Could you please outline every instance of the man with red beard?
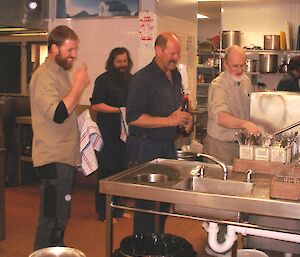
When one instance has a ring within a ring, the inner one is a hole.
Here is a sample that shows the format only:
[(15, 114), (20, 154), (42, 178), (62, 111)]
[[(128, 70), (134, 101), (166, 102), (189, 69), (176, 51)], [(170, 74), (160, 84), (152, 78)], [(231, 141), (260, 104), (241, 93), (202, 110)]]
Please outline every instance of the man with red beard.
[(250, 80), (244, 72), (246, 63), (246, 57), (242, 48), (236, 45), (234, 45), (227, 48), (225, 52), (224, 65), (225, 71), (212, 81), (209, 88), (208, 99), (208, 112), (207, 135), (204, 141), (204, 152), (214, 156), (229, 165), (233, 165), (233, 160), (239, 156), (239, 147), (235, 133), (241, 129), (245, 130), (248, 135), (252, 133), (256, 134), (260, 132), (260, 130), (255, 124), (250, 121), (250, 95), (253, 90)]
[[(124, 110), (127, 104), (128, 86), (132, 76), (130, 73), (133, 65), (129, 51), (123, 47), (119, 47), (112, 50), (106, 62), (106, 72), (97, 77), (91, 100), (92, 109), (97, 112), (97, 121), (102, 137), (104, 145), (98, 156), (99, 168), (97, 172), (97, 181), (105, 178), (126, 169), (128, 166), (128, 157), (126, 143), (121, 138), (121, 126), (126, 122), (125, 119), (121, 114), (121, 109), (123, 106)], [(97, 182), (95, 197), (96, 212), (98, 213), (98, 218), (101, 222), (105, 220), (106, 199), (105, 194), (99, 193), (99, 183)], [(129, 217), (123, 210), (119, 210), (115, 209), (113, 214), (114, 218)], [(118, 203), (118, 197), (114, 200)]]
[(40, 214), (37, 227), (34, 248), (35, 250), (51, 246), (64, 246), (64, 232), (70, 213), (71, 197), (73, 189), (76, 168), (81, 162), (79, 139), (79, 133), (77, 123), (77, 116), (75, 112), (75, 108), (83, 91), (88, 86), (89, 82), (86, 63), (84, 63), (73, 72), (73, 82), (70, 81), (68, 71), (72, 68), (73, 63), (77, 56), (79, 41), (78, 37), (74, 31), (66, 26), (58, 26), (51, 31), (48, 38), (48, 56), (46, 60), (33, 74), (30, 84), (30, 98), (33, 134), (32, 151), (33, 164), (37, 174), (41, 181), (41, 193)]

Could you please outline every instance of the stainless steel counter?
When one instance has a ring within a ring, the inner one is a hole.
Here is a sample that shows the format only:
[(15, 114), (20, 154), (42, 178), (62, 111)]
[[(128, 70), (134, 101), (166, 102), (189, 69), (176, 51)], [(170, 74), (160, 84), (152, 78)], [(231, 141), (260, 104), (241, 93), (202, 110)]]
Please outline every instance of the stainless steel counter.
[[(275, 217), (280, 217), (290, 219), (300, 219), (300, 205), (298, 201), (293, 201), (273, 199), (269, 198), (269, 189), (272, 176), (264, 174), (255, 174), (253, 188), (249, 195), (245, 196), (228, 195), (211, 193), (206, 193), (176, 189), (175, 188), (178, 183), (190, 177), (191, 170), (196, 168), (200, 164), (204, 164), (206, 168), (206, 177), (210, 177), (222, 180), (223, 174), (219, 165), (189, 161), (181, 161), (173, 160), (157, 159), (134, 168), (130, 169), (119, 174), (100, 181), (101, 192), (107, 194), (107, 206), (113, 206), (111, 196), (117, 196), (171, 203), (178, 205), (197, 207), (211, 208), (217, 211), (226, 211), (250, 214), (265, 215)], [(111, 232), (112, 227), (111, 222), (111, 210), (107, 209), (107, 229), (108, 245), (107, 251), (110, 255), (112, 235)], [(244, 181), (246, 177), (245, 174), (232, 171), (232, 167), (229, 167), (229, 173), (228, 180), (237, 181)], [(151, 182), (144, 179), (146, 174), (158, 174), (165, 175), (161, 181)], [(220, 221), (226, 224), (226, 220)], [(201, 212), (197, 216), (202, 216)]]

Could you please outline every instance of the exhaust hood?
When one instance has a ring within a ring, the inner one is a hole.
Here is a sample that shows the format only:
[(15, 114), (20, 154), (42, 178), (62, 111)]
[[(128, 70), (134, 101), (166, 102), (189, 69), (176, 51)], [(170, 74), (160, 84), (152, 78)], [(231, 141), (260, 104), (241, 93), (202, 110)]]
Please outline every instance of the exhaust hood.
[(0, 35), (23, 34), (36, 34), (45, 33), (47, 29), (49, 13), (49, 0), (0, 0)]

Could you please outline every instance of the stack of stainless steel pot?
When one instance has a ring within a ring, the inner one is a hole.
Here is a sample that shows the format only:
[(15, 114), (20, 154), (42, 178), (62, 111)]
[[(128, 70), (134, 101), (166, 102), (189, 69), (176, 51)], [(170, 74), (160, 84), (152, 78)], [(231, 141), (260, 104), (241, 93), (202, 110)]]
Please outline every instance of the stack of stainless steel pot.
[(259, 72), (262, 73), (275, 73), (277, 72), (278, 62), (278, 55), (276, 54), (259, 54)]
[(228, 46), (235, 45), (241, 45), (241, 31), (223, 31), (222, 34), (222, 49), (224, 49), (228, 47)]
[(246, 60), (246, 72), (256, 72), (257, 70), (257, 60), (249, 58), (247, 59)]

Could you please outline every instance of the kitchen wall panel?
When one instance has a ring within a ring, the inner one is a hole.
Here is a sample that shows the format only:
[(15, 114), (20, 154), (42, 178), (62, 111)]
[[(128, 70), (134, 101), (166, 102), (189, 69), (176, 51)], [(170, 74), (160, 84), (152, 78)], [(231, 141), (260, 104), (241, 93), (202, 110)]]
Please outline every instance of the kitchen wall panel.
[(292, 21), (293, 25), (294, 33), (298, 33), (298, 25), (300, 25), (300, 18), (299, 13), (300, 3), (290, 3), (283, 1), (280, 3), (253, 3), (245, 2), (237, 3), (223, 2), (222, 6), (223, 10), (221, 17), (221, 30), (238, 30), (242, 31), (242, 46), (246, 46), (252, 44), (263, 47), (263, 36), (267, 34), (278, 34), (282, 31), (286, 31), (286, 20)]
[(197, 60), (196, 62), (197, 50), (197, 23), (196, 18), (194, 23), (177, 19), (172, 17), (166, 16), (159, 16), (157, 23), (157, 32), (158, 34), (164, 31), (168, 31), (175, 32), (179, 36), (181, 43), (181, 57), (179, 63), (187, 64), (188, 74), (188, 81), (190, 93), (190, 97), (192, 101), (192, 105), (195, 106), (196, 86), (196, 68)]
[[(115, 47), (123, 46), (129, 49), (134, 64), (132, 72), (135, 72), (150, 62), (154, 56), (154, 40), (147, 47), (140, 41), (139, 30), (139, 18), (106, 18), (56, 19), (53, 10), (55, 7), (52, 2), (50, 13), (49, 30), (59, 25), (67, 25), (76, 31), (80, 39), (79, 57), (76, 64), (83, 62), (87, 62), (91, 85), (85, 90), (79, 104), (90, 104), (89, 99), (92, 93), (96, 77), (105, 71), (105, 63), (111, 50)], [(190, 35), (197, 38), (196, 4), (196, 0), (180, 0), (176, 6), (171, 0), (158, 2), (155, 0), (140, 0), (140, 11), (150, 10), (155, 16), (160, 4), (163, 4), (163, 11), (169, 3), (172, 7), (173, 12), (176, 9), (180, 11), (183, 6), (187, 5), (191, 12), (195, 12), (195, 24), (191, 25), (191, 23), (181, 19), (164, 18), (162, 24), (160, 31), (173, 29), (174, 32), (184, 35), (186, 43), (186, 36)], [(193, 80), (196, 76), (195, 73), (196, 67), (190, 71), (191, 83), (196, 84)], [(155, 31), (154, 39), (157, 37), (156, 30)], [(192, 1), (195, 7), (191, 6)], [(182, 49), (187, 48), (184, 45)], [(185, 55), (183, 50), (183, 59)]]

